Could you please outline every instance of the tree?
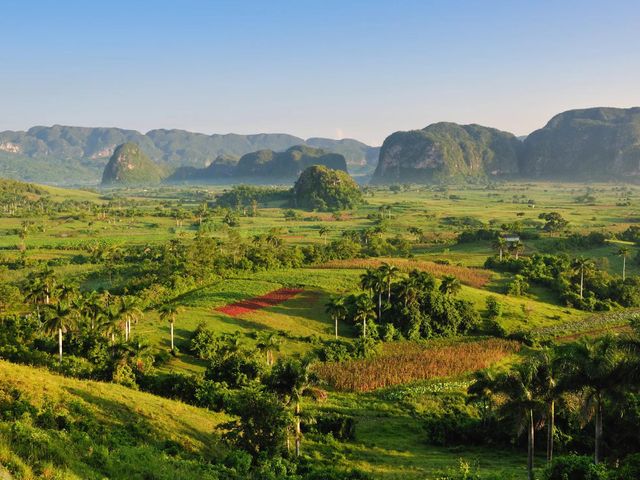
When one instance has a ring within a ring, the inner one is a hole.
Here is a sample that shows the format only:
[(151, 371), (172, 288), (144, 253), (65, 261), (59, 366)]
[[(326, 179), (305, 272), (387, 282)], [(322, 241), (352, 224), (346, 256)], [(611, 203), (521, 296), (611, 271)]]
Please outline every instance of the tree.
[(518, 259), (520, 254), (524, 252), (524, 245), (521, 241), (517, 241), (509, 244), (509, 251), (515, 255), (515, 259), (517, 260)]
[(496, 378), (489, 370), (480, 370), (473, 374), (473, 381), (467, 390), (467, 401), (471, 403), (476, 403), (481, 405), (481, 414), (483, 427), (486, 427), (490, 416), (493, 412), (494, 401), (496, 394), (496, 389), (497, 385)]
[(381, 273), (385, 282), (386, 282), (388, 295), (387, 302), (390, 303), (391, 297), (391, 284), (393, 280), (399, 275), (399, 269), (395, 266), (388, 263), (384, 262), (378, 269)]
[(507, 246), (507, 244), (504, 238), (500, 237), (499, 237), (493, 242), (492, 247), (499, 251), (499, 258), (502, 263), (503, 257), (503, 253)]
[(370, 296), (366, 293), (356, 296), (354, 307), (354, 315), (353, 319), (355, 323), (362, 323), (362, 337), (366, 340), (367, 334), (367, 323), (371, 320), (375, 318), (375, 308)]
[(621, 374), (622, 356), (615, 339), (610, 335), (593, 340), (583, 340), (560, 347), (559, 365), (563, 374), (561, 389), (575, 391), (581, 394), (583, 409), (588, 415), (594, 417), (594, 461), (597, 465), (601, 459), (601, 451), (603, 431), (603, 412), (606, 400), (617, 398), (624, 384)]
[(559, 397), (561, 392), (558, 386), (558, 363), (553, 350), (549, 349), (545, 349), (534, 356), (534, 360), (536, 368), (536, 380), (539, 395), (546, 405), (547, 440), (546, 445), (547, 450), (546, 454), (547, 462), (551, 462), (553, 458), (555, 427), (555, 404)]
[(569, 222), (565, 219), (557, 212), (552, 212), (548, 213), (541, 213), (538, 218), (546, 221), (543, 227), (544, 231), (551, 233), (560, 231), (566, 228)]
[(622, 274), (622, 276), (623, 282), (626, 278), (626, 260), (630, 252), (630, 249), (626, 246), (622, 246), (618, 249), (617, 254), (618, 256), (622, 257), (623, 261)]
[(171, 352), (175, 352), (174, 341), (174, 326), (177, 315), (180, 313), (180, 307), (174, 303), (169, 303), (162, 305), (159, 309), (160, 318), (163, 320), (168, 320), (170, 325), (170, 336)]
[(129, 341), (131, 334), (131, 322), (133, 321), (137, 323), (137, 321), (142, 315), (142, 311), (140, 308), (140, 301), (137, 297), (128, 295), (120, 296), (120, 318), (124, 321), (125, 337), (125, 341)]
[(535, 432), (535, 413), (540, 407), (540, 399), (536, 397), (536, 368), (534, 362), (528, 361), (517, 365), (509, 372), (500, 377), (497, 381), (496, 389), (506, 396), (506, 400), (501, 406), (501, 413), (515, 420), (519, 430), (526, 428), (527, 432), (527, 467), (529, 480), (533, 480)]
[(449, 296), (453, 296), (457, 295), (460, 291), (462, 287), (461, 283), (455, 276), (449, 275), (445, 275), (442, 279), (439, 289), (442, 294)]
[(370, 290), (371, 294), (377, 296), (377, 318), (379, 322), (381, 321), (382, 301), (382, 294), (386, 284), (386, 282), (383, 271), (379, 269), (376, 270), (368, 268), (360, 277), (360, 284), (363, 290)]
[(346, 317), (347, 311), (344, 297), (331, 297), (329, 301), (325, 305), (325, 311), (331, 318), (334, 322), (335, 328), (335, 338), (338, 339), (338, 321), (342, 320)]
[(321, 226), (319, 230), (319, 234), (321, 238), (322, 238), (325, 245), (326, 245), (326, 238), (330, 230), (329, 228), (325, 226)]
[(285, 404), (294, 404), (295, 434), (295, 450), (296, 456), (300, 456), (301, 436), (302, 438), (301, 425), (301, 401), (303, 397), (308, 396), (317, 399), (326, 396), (325, 392), (316, 387), (317, 380), (311, 371), (311, 361), (308, 359), (301, 360), (293, 359), (279, 361), (275, 366), (268, 381), (269, 387), (284, 398)]
[(572, 264), (574, 271), (580, 275), (579, 293), (580, 299), (584, 298), (583, 296), (584, 284), (584, 279), (585, 273), (591, 272), (595, 266), (592, 260), (588, 259), (583, 256), (575, 258)]
[(255, 387), (241, 389), (237, 395), (233, 396), (228, 409), (229, 413), (238, 416), (238, 420), (226, 423), (221, 426), (226, 432), (223, 437), (234, 445), (243, 449), (256, 457), (261, 454), (268, 456), (274, 456), (283, 451), (288, 428), (291, 423), (291, 416), (285, 406), (275, 394), (267, 392)]
[(266, 357), (266, 362), (270, 367), (274, 362), (273, 351), (279, 351), (280, 347), (280, 339), (279, 335), (275, 332), (266, 332), (259, 332), (258, 341), (256, 347), (261, 351), (265, 353)]
[(48, 305), (47, 313), (44, 325), (45, 331), (50, 334), (58, 334), (59, 361), (62, 362), (63, 350), (63, 334), (68, 331), (72, 324), (72, 309), (65, 303), (61, 302), (54, 305)]

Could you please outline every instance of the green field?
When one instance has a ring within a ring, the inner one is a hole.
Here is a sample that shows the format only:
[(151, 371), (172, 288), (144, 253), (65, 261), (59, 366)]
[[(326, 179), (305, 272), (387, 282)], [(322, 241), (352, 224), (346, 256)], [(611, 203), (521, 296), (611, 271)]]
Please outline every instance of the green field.
[[(434, 273), (439, 278), (447, 265), (471, 277), (484, 274), (484, 261), (497, 252), (490, 241), (456, 242), (457, 235), (471, 228), (500, 228), (539, 233), (530, 240), (523, 240), (525, 257), (537, 253), (557, 253), (559, 242), (570, 233), (606, 232), (610, 236), (603, 245), (565, 252), (571, 256), (584, 255), (610, 275), (619, 275), (623, 264), (617, 249), (624, 244), (631, 249), (626, 265), (628, 277), (640, 274), (636, 244), (614, 238), (640, 219), (640, 187), (611, 184), (503, 183), (494, 185), (422, 187), (408, 186), (396, 193), (384, 187), (368, 189), (365, 205), (348, 212), (299, 212), (296, 219), (287, 218), (285, 203), (260, 205), (255, 216), (238, 215), (239, 226), (227, 226), (224, 211), (211, 204), (207, 212), (205, 236), (219, 242), (222, 249), (237, 239), (250, 243), (255, 236), (272, 234), (288, 246), (322, 246), (342, 238), (344, 232), (370, 228), (382, 216), (379, 238), (387, 240), (401, 237), (409, 246), (405, 256), (395, 260), (407, 269), (414, 265), (441, 265)], [(117, 290), (131, 280), (126, 258), (118, 257), (118, 249), (163, 246), (174, 240), (189, 241), (202, 232), (198, 208), (229, 187), (194, 187), (94, 192), (43, 187), (49, 206), (0, 215), (0, 274), (4, 283), (22, 285), (29, 274), (48, 263), (62, 283), (73, 283), (82, 290)], [(331, 297), (357, 290), (363, 269), (357, 258), (330, 267), (321, 263), (296, 267), (223, 272), (194, 283), (177, 284), (170, 300), (181, 307), (175, 322), (175, 340), (179, 352), (157, 368), (162, 375), (173, 372), (203, 374), (208, 363), (188, 353), (191, 337), (199, 325), (219, 334), (239, 334), (242, 345), (254, 349), (258, 332), (279, 332), (282, 341), (275, 358), (300, 357), (316, 350), (320, 341), (334, 338), (334, 324), (324, 308)], [(494, 474), (496, 478), (525, 478), (525, 451), (519, 448), (430, 445), (421, 423), (424, 416), (442, 409), (451, 394), (463, 399), (471, 371), (462, 376), (420, 380), (408, 388), (439, 382), (452, 386), (448, 392), (425, 390), (398, 401), (387, 389), (361, 394), (328, 390), (328, 397), (321, 402), (304, 401), (303, 409), (310, 412), (339, 413), (355, 418), (355, 439), (344, 441), (309, 433), (303, 444), (303, 455), (321, 464), (360, 469), (380, 479), (444, 478), (456, 474), (466, 463), (482, 474)], [(72, 398), (89, 405), (101, 422), (124, 415), (123, 410), (132, 408), (164, 436), (204, 453), (218, 449), (219, 436), (215, 426), (226, 416), (108, 383), (95, 383), (59, 377), (38, 369), (1, 363), (0, 384), (12, 384), (29, 395), (36, 403), (52, 399), (67, 402)], [(550, 288), (534, 284), (524, 296), (507, 294), (504, 289), (515, 277), (509, 272), (487, 271), (487, 283), (480, 286), (463, 283), (457, 298), (470, 301), (484, 319), (488, 297), (494, 296), (503, 308), (499, 323), (505, 334), (547, 332), (549, 336), (580, 335), (598, 330), (594, 313), (569, 307)], [(155, 298), (145, 290), (144, 311), (132, 326), (132, 335), (149, 343), (159, 353), (170, 349), (169, 322), (160, 318)], [(286, 302), (233, 317), (216, 310), (223, 306), (268, 294), (286, 286), (304, 290)], [(540, 212), (560, 212), (570, 223), (565, 231), (554, 233), (541, 232)], [(11, 449), (6, 430), (1, 432), (0, 461), (28, 463)], [(339, 338), (350, 341), (356, 339), (359, 331), (353, 323), (340, 322)], [(454, 344), (487, 335), (487, 331), (476, 331), (449, 340)], [(575, 199), (589, 189), (597, 201), (586, 204)], [(27, 304), (6, 306), (7, 313), (25, 313)], [(82, 478), (84, 465), (67, 478)], [(424, 340), (423, 348), (429, 348), (442, 340)], [(513, 354), (500, 364), (514, 363), (519, 357)], [(50, 207), (64, 201), (76, 202), (69, 206)], [(411, 232), (410, 227), (420, 227), (421, 236)], [(391, 264), (395, 258), (381, 255)]]

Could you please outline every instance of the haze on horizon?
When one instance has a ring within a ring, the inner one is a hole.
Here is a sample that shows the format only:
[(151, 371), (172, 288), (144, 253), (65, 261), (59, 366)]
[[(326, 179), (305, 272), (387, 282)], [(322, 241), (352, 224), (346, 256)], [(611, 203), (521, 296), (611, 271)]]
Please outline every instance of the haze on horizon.
[(240, 1), (157, 1), (63, 2), (5, 0), (0, 17), (0, 106), (0, 130), (23, 130), (35, 125), (115, 126), (145, 131), (156, 128), (176, 128), (207, 133), (288, 133), (302, 137), (354, 138), (378, 146), (390, 132), (421, 127), (437, 121), (484, 124), (523, 135), (543, 126), (555, 114), (568, 109), (595, 106), (639, 106), (640, 63), (638, 59), (640, 4), (633, 1), (417, 1)]

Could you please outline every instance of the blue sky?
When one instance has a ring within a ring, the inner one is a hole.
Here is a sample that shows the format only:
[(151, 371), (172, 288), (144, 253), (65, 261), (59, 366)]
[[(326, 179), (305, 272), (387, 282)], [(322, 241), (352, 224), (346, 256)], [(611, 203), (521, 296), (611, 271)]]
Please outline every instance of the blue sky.
[(210, 133), (286, 132), (301, 136), (352, 137), (377, 145), (392, 131), (417, 128), (442, 120), (493, 126), (521, 135), (543, 126), (552, 115), (566, 109), (593, 106), (640, 106), (640, 1), (605, 1), (377, 0), (149, 1), (56, 1), (0, 0), (0, 130), (55, 124), (133, 128), (144, 131), (154, 128), (179, 128)]

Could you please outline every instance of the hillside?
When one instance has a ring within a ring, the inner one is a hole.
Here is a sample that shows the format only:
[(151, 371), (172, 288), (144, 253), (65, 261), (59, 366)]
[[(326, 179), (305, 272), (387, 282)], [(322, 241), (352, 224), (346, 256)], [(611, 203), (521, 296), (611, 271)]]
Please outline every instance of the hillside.
[(307, 141), (301, 138), (286, 134), (257, 134), (253, 135), (223, 134), (208, 135), (180, 130), (152, 130), (144, 134), (137, 131), (117, 128), (92, 128), (55, 125), (51, 127), (38, 126), (25, 131), (0, 131), (0, 175), (13, 178), (42, 183), (70, 184), (77, 183), (97, 183), (104, 166), (118, 145), (128, 142), (137, 143), (149, 158), (166, 167), (170, 171), (183, 167), (204, 168), (221, 156), (239, 157), (248, 153), (266, 149), (280, 152), (296, 145), (305, 145), (344, 155), (349, 166), (365, 173), (372, 171), (377, 160), (377, 148), (368, 146), (355, 140), (335, 140), (323, 138), (312, 138)]
[(521, 144), (515, 136), (509, 133), (478, 125), (461, 125), (443, 122), (430, 125), (424, 129), (404, 132), (397, 132), (386, 138), (381, 148), (379, 161), (372, 179), (372, 183), (386, 183), (405, 182), (412, 183), (429, 182), (456, 179), (480, 179), (518, 174), (518, 154)]
[(124, 143), (116, 148), (104, 170), (102, 180), (102, 186), (123, 185), (150, 185), (160, 183), (163, 176), (161, 168), (152, 161), (142, 150), (137, 144), (131, 143)]
[[(221, 450), (216, 427), (229, 418), (225, 415), (189, 406), (179, 402), (136, 391), (116, 384), (77, 380), (52, 374), (42, 369), (17, 365), (0, 360), (0, 437), (0, 464), (5, 466), (18, 478), (44, 478), (44, 471), (54, 465), (58, 472), (65, 472), (65, 479), (136, 478), (218, 478), (206, 475), (207, 465), (198, 459), (220, 455)], [(190, 452), (191, 458), (171, 457), (171, 451), (178, 449)], [(8, 398), (21, 400), (8, 411)], [(20, 408), (24, 413), (19, 414), (16, 408)]]
[(239, 160), (230, 156), (220, 156), (206, 168), (182, 167), (167, 179), (168, 182), (243, 182), (247, 183), (288, 182), (294, 181), (304, 169), (313, 165), (320, 165), (347, 172), (347, 162), (342, 154), (330, 153), (318, 148), (314, 148), (303, 145), (298, 145), (281, 152), (277, 152), (273, 150), (260, 150), (243, 155)]
[(527, 178), (598, 180), (618, 179), (631, 180), (640, 178), (640, 108), (589, 108), (591, 109), (572, 110), (557, 115), (550, 120), (545, 127), (530, 134), (524, 142), (524, 150), (520, 162), (520, 174)]

